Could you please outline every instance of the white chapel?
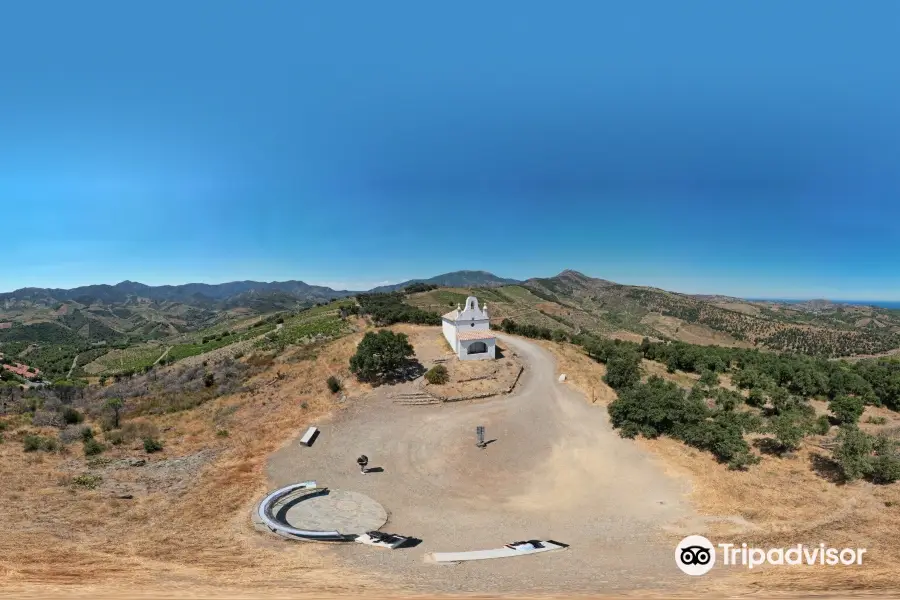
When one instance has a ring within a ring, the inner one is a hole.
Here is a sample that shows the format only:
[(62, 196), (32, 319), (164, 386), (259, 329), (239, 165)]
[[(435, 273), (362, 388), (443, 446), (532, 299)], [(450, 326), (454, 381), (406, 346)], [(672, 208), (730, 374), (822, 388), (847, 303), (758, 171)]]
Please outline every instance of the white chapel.
[(460, 307), (442, 316), (442, 327), (444, 336), (460, 360), (494, 359), (496, 355), (496, 339), (490, 328), (490, 322), (486, 304), (480, 309), (476, 296), (467, 297), (465, 308)]

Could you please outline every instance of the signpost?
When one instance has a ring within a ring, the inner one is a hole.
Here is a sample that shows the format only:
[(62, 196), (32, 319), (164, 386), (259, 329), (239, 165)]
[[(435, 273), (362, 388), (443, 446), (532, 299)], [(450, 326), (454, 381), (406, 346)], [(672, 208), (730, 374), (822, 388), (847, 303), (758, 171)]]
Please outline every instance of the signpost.
[(486, 444), (485, 443), (485, 430), (484, 426), (477, 426), (476, 429), (477, 443), (476, 445), (480, 448), (485, 448)]

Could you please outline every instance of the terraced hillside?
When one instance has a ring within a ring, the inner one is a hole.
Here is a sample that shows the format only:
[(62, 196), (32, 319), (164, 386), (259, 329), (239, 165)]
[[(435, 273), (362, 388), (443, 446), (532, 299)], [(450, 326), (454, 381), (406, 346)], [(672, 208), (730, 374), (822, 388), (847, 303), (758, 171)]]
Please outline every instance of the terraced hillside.
[(499, 324), (505, 317), (518, 322), (570, 333), (585, 331), (620, 337), (643, 336), (733, 347), (756, 347), (828, 357), (880, 354), (900, 347), (900, 312), (874, 307), (852, 306), (828, 303), (794, 304), (750, 301), (716, 296), (705, 297), (685, 295), (649, 287), (628, 286), (586, 276), (574, 271), (565, 271), (554, 277), (530, 279), (519, 285), (485, 288), (441, 288), (408, 295), (406, 302), (437, 313), (446, 313), (472, 293), (489, 304), (492, 320)]
[(420, 308), (441, 314), (451, 311), (459, 305), (464, 303), (467, 296), (476, 295), (481, 303), (487, 303), (490, 316), (493, 324), (498, 324), (504, 319), (512, 319), (518, 322), (574, 333), (579, 330), (605, 331), (609, 330), (600, 319), (580, 309), (564, 306), (557, 302), (546, 300), (536, 295), (526, 287), (517, 285), (494, 288), (441, 288), (424, 292), (411, 294), (406, 297), (406, 302)]
[[(565, 305), (577, 307), (639, 333), (649, 327), (662, 336), (697, 343), (701, 340), (684, 339), (700, 330), (710, 332), (710, 343), (759, 346), (775, 350), (796, 352), (827, 357), (876, 354), (900, 347), (900, 313), (874, 307), (849, 307), (834, 304), (830, 310), (814, 312), (801, 305), (743, 302), (723, 303), (646, 287), (627, 286), (588, 277), (574, 271), (566, 271), (553, 278), (528, 280), (525, 284), (533, 293)], [(714, 338), (723, 335), (728, 337), (718, 340)]]
[[(0, 312), (0, 323), (7, 323), (0, 331), (0, 352), (15, 358), (27, 358), (29, 364), (39, 368), (50, 379), (107, 375), (141, 371), (161, 359), (174, 360), (203, 353), (246, 339), (255, 338), (275, 328), (274, 317), (266, 328), (250, 331), (252, 325), (271, 313), (273, 305), (282, 306), (277, 295), (272, 303), (259, 295), (251, 295), (242, 306), (206, 308), (169, 301), (130, 300), (123, 304), (109, 304), (98, 300), (86, 305), (76, 301), (47, 302), (45, 298), (5, 301)], [(291, 304), (297, 312), (310, 305), (293, 298)]]

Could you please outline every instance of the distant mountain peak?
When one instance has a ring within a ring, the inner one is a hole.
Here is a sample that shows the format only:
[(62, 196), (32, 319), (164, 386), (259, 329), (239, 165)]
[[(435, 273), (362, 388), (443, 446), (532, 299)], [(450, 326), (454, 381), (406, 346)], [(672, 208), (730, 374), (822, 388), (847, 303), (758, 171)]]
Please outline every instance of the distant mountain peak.
[(590, 279), (589, 277), (582, 273), (578, 271), (570, 269), (565, 269), (559, 273), (556, 277), (572, 277), (582, 279)]
[(461, 270), (442, 274), (426, 279), (413, 279), (395, 284), (373, 288), (370, 292), (376, 293), (397, 291), (415, 283), (424, 283), (447, 287), (494, 287), (521, 283), (518, 280), (503, 278), (482, 270)]

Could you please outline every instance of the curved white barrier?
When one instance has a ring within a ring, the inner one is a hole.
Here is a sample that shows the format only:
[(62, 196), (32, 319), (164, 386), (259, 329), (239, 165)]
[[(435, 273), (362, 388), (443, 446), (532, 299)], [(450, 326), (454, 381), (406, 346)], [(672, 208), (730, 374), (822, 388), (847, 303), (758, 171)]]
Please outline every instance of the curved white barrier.
[(305, 530), (294, 528), (279, 521), (273, 516), (273, 507), (282, 499), (299, 489), (315, 490), (319, 489), (324, 490), (328, 488), (317, 488), (315, 481), (308, 481), (290, 485), (272, 492), (261, 501), (258, 507), (258, 515), (262, 522), (272, 531), (292, 536), (320, 541), (348, 541), (348, 537), (336, 531), (327, 531)]

